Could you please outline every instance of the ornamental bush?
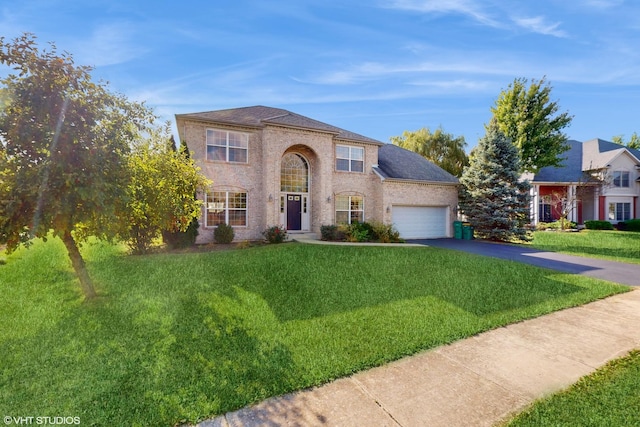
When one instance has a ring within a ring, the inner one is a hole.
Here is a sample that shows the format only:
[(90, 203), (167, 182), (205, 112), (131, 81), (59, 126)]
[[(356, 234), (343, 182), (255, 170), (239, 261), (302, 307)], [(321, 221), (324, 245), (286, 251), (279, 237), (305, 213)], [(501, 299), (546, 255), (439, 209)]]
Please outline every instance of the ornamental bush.
[(403, 242), (397, 229), (391, 224), (386, 224), (376, 221), (370, 222), (353, 222), (352, 224), (324, 225), (320, 226), (321, 236), (321, 240), (330, 241), (369, 242), (392, 243)]
[(570, 221), (566, 219), (561, 219), (556, 221), (547, 223), (543, 222), (538, 223), (536, 227), (537, 230), (562, 230), (577, 229), (577, 223)]
[(287, 238), (287, 231), (285, 227), (281, 225), (277, 226), (272, 226), (268, 228), (262, 233), (266, 240), (270, 243), (283, 243)]
[(348, 233), (347, 240), (351, 242), (366, 242), (370, 240), (371, 232), (371, 225), (365, 222), (362, 223), (355, 221), (348, 226)]
[(631, 219), (633, 220), (628, 220), (625, 222), (626, 226), (626, 231), (640, 232), (640, 219)]
[(596, 220), (589, 220), (584, 223), (586, 228), (592, 230), (613, 230), (614, 228), (612, 224), (608, 221)]
[(401, 242), (399, 231), (391, 224), (386, 224), (379, 222), (375, 221), (370, 223), (372, 232), (372, 239), (379, 242), (384, 243), (394, 243)]
[(233, 227), (225, 223), (220, 223), (214, 230), (214, 242), (221, 244), (228, 244), (232, 242), (234, 238), (234, 232)]
[(320, 229), (321, 233), (321, 240), (326, 241), (335, 241), (342, 240), (338, 238), (338, 226), (336, 225), (321, 225)]
[(180, 231), (176, 231), (172, 232), (166, 230), (162, 232), (162, 237), (164, 242), (172, 249), (187, 248), (185, 247), (193, 246), (199, 233), (198, 231), (199, 227), (199, 223), (198, 219), (193, 219), (187, 228), (184, 232)]

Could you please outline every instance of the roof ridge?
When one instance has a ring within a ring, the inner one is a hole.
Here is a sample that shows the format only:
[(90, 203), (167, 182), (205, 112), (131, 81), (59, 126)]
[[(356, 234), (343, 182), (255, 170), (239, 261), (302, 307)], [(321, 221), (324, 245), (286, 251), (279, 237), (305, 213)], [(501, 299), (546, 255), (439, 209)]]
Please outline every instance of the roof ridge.
[(292, 115), (291, 111), (283, 110), (284, 112), (285, 113), (261, 119), (261, 121), (266, 121), (275, 119), (287, 116), (288, 115)]

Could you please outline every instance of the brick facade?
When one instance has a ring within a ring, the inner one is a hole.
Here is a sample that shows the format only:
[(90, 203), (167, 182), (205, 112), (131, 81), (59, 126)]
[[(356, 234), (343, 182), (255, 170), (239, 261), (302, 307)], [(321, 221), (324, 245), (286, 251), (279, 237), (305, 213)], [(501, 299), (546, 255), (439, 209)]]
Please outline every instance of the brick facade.
[[(319, 233), (321, 225), (335, 223), (336, 196), (362, 196), (364, 201), (364, 220), (391, 222), (392, 206), (397, 204), (423, 206), (448, 206), (453, 219), (457, 202), (457, 185), (444, 185), (384, 180), (372, 170), (378, 165), (378, 150), (382, 143), (361, 137), (361, 141), (343, 138), (331, 131), (298, 128), (294, 126), (267, 124), (244, 126), (176, 116), (181, 139), (185, 140), (196, 163), (213, 183), (210, 191), (226, 191), (247, 193), (247, 225), (234, 227), (235, 239), (239, 241), (261, 239), (263, 230), (272, 225), (286, 225), (286, 219), (282, 211), (281, 198), (287, 195), (281, 191), (281, 160), (286, 153), (296, 153), (306, 160), (309, 168), (309, 192), (304, 193), (308, 218), (304, 231)], [(247, 163), (233, 163), (207, 160), (206, 133), (208, 129), (240, 132), (248, 135)], [(336, 170), (336, 145), (364, 148), (364, 172), (346, 172)], [(204, 206), (197, 243), (213, 242), (213, 228), (205, 225), (205, 211)]]

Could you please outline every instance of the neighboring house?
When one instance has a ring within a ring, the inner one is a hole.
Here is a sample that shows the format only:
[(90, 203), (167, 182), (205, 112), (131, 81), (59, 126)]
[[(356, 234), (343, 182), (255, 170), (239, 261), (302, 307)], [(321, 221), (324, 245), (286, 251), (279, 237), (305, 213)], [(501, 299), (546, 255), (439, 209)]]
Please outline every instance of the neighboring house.
[(214, 226), (224, 222), (233, 226), (236, 240), (261, 239), (263, 230), (274, 225), (284, 225), (290, 233), (303, 232), (319, 233), (321, 225), (369, 221), (394, 223), (403, 238), (438, 238), (452, 236), (452, 221), (456, 218), (458, 179), (415, 153), (281, 109), (261, 106), (175, 115), (180, 139), (186, 142), (196, 163), (213, 183), (211, 189), (203, 196), (204, 204), (198, 239), (200, 243), (211, 242)]
[(640, 150), (631, 149), (621, 145), (599, 139), (582, 142), (571, 140), (567, 141), (570, 149), (562, 155), (565, 159), (560, 167), (544, 167), (534, 176), (528, 176), (532, 186), (532, 198), (531, 215), (533, 223), (556, 221), (566, 214), (568, 219), (579, 224), (589, 220), (603, 220), (615, 223), (640, 217)]

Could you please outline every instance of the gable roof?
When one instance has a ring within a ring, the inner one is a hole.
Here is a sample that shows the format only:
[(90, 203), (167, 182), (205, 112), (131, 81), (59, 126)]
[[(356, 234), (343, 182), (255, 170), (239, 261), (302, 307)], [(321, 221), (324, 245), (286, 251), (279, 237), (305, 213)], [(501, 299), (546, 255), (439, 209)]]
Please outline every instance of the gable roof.
[(378, 148), (378, 166), (373, 169), (384, 179), (391, 179), (445, 183), (458, 184), (458, 178), (416, 153), (392, 144), (384, 144)]
[(246, 107), (213, 111), (197, 113), (179, 114), (175, 116), (177, 118), (200, 120), (223, 125), (236, 125), (257, 128), (263, 128), (268, 125), (275, 125), (322, 132), (333, 134), (336, 138), (344, 140), (371, 144), (382, 145), (383, 143), (377, 140), (318, 121), (283, 109), (263, 106), (252, 106)]
[(624, 153), (627, 153), (635, 158), (640, 165), (640, 150), (633, 149), (611, 142), (600, 139), (593, 139), (583, 143), (578, 141), (572, 140), (566, 141), (569, 146), (569, 150), (562, 154), (564, 158), (558, 167), (544, 167), (533, 177), (532, 182), (543, 182), (574, 183), (584, 180), (584, 172), (592, 170), (602, 169), (608, 167), (613, 160)]
[(640, 163), (640, 151), (633, 149), (611, 142), (600, 139), (593, 139), (583, 143), (583, 152), (584, 150), (582, 166), (583, 170), (590, 170), (606, 168), (616, 158), (625, 152), (627, 152), (633, 156), (636, 161)]
[(531, 181), (538, 182), (578, 182), (584, 179), (582, 166), (583, 162), (583, 143), (575, 140), (569, 140), (565, 142), (570, 148), (560, 156), (564, 157), (559, 167), (550, 166), (541, 168)]

